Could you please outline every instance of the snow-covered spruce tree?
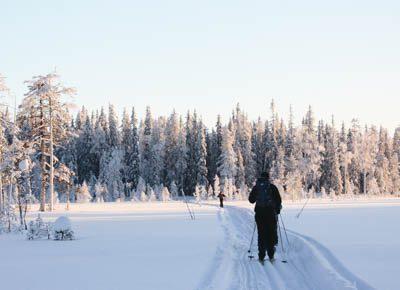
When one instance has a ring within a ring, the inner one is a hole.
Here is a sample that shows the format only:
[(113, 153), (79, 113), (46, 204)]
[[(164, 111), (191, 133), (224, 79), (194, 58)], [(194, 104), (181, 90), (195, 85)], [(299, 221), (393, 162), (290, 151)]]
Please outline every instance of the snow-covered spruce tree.
[[(238, 160), (238, 171), (240, 171), (240, 167), (242, 166), (243, 172), (239, 172), (237, 174), (240, 179), (236, 178), (236, 185), (239, 186), (244, 183), (248, 185), (252, 184), (256, 178), (256, 167), (255, 156), (252, 149), (252, 129), (251, 124), (248, 120), (246, 115), (240, 108), (239, 104), (237, 104), (236, 113), (234, 116), (233, 122), (235, 135), (234, 147), (239, 159), (239, 152), (241, 160)], [(241, 175), (243, 175), (243, 180), (241, 179)]]
[[(98, 179), (100, 175), (101, 168), (103, 164), (103, 157), (109, 150), (109, 146), (107, 142), (108, 136), (107, 138), (108, 132), (108, 123), (103, 108), (102, 108), (98, 117), (95, 121), (93, 132), (93, 136), (87, 139), (88, 141), (86, 145), (89, 153), (89, 159), (91, 163), (88, 167), (89, 171), (86, 172), (85, 176), (88, 175), (96, 177)], [(87, 176), (88, 180), (91, 178)], [(83, 178), (80, 176), (80, 180)]]
[(195, 153), (196, 171), (197, 172), (196, 179), (197, 183), (202, 186), (203, 190), (207, 185), (207, 166), (206, 162), (207, 156), (207, 150), (205, 136), (205, 129), (201, 120), (200, 120), (198, 124), (196, 136), (195, 150), (194, 155)]
[(123, 181), (122, 183), (123, 160), (123, 154), (122, 150), (114, 147), (114, 149), (104, 153), (102, 165), (103, 163), (100, 174), (100, 181), (106, 185), (107, 189), (112, 201), (118, 200), (122, 201), (125, 199)]
[(400, 161), (400, 127), (397, 127), (395, 130), (393, 137), (392, 148), (393, 146), (393, 154), (397, 154), (398, 159), (399, 157), (399, 163)]
[(252, 143), (251, 147), (255, 162), (255, 176), (260, 176), (260, 175), (263, 170), (265, 155), (264, 147), (263, 142), (263, 138), (265, 127), (264, 129), (264, 124), (261, 120), (261, 118), (258, 118), (257, 122), (253, 122), (252, 127)]
[(76, 201), (79, 203), (87, 203), (91, 201), (92, 200), (92, 196), (87, 185), (86, 181), (83, 182), (83, 183), (78, 189), (76, 193)]
[(178, 189), (178, 195), (181, 195), (181, 193), (184, 188), (185, 177), (185, 173), (187, 168), (187, 162), (186, 155), (187, 157), (186, 136), (182, 117), (180, 117), (179, 125), (178, 148), (177, 147), (179, 154), (178, 153), (178, 158), (176, 161), (176, 168), (177, 172), (176, 174), (177, 178), (176, 182)]
[(150, 107), (146, 107), (146, 113), (144, 123), (141, 127), (140, 144), (140, 172), (141, 176), (146, 184), (152, 182), (153, 175), (152, 168), (152, 162), (153, 155), (151, 139), (152, 135), (153, 122)]
[(236, 153), (237, 158), (236, 159), (236, 169), (235, 184), (240, 187), (243, 184), (245, 184), (245, 167), (243, 163), (243, 158), (240, 150), (239, 149)]
[(302, 157), (299, 162), (300, 168), (301, 173), (302, 171), (304, 188), (308, 191), (309, 189), (319, 187), (320, 168), (321, 160), (321, 156), (320, 152), (324, 149), (319, 145), (317, 137), (315, 130), (315, 123), (313, 113), (310, 106), (303, 123), (300, 132), (300, 148)]
[[(135, 189), (138, 184), (140, 172), (140, 165), (139, 146), (139, 142), (138, 127), (136, 113), (133, 107), (130, 119), (130, 123), (129, 127), (130, 133), (123, 134), (131, 137), (124, 137), (129, 140), (130, 144), (127, 145), (125, 149), (125, 168), (126, 182), (131, 183), (131, 189)], [(123, 143), (125, 144), (126, 142), (124, 139)]]
[(87, 116), (82, 125), (82, 129), (76, 142), (77, 162), (77, 168), (78, 182), (82, 182), (85, 180), (90, 180), (93, 175), (98, 176), (99, 174), (99, 163), (98, 152), (102, 152), (100, 144), (101, 137), (105, 137), (103, 133), (98, 131), (94, 132), (89, 116)]
[(206, 131), (206, 137), (205, 135), (206, 140), (207, 156), (206, 160), (207, 168), (207, 178), (208, 184), (212, 184), (213, 182), (213, 178), (215, 175), (217, 171), (217, 159), (215, 154), (216, 152), (216, 136), (214, 128), (212, 128), (211, 131), (212, 132)]
[(197, 126), (197, 116), (195, 112), (192, 117), (189, 111), (187, 114), (186, 121), (185, 131), (186, 137), (185, 139), (186, 143), (186, 169), (184, 179), (184, 186), (183, 190), (188, 194), (192, 194), (195, 190), (196, 185), (197, 181), (197, 174), (196, 167), (197, 169), (195, 150)]
[(164, 132), (165, 132), (166, 121), (164, 117), (161, 117), (155, 120), (151, 138), (151, 146), (152, 154), (151, 165), (152, 171), (151, 169), (152, 174), (151, 185), (155, 186), (164, 183), (165, 179), (164, 170), (164, 158), (165, 136)]
[(352, 153), (351, 152), (347, 150), (347, 138), (346, 131), (344, 123), (343, 122), (339, 138), (338, 149), (338, 155), (341, 175), (342, 183), (343, 191), (342, 189), (343, 194), (347, 194), (351, 193), (350, 188), (350, 181), (348, 169), (351, 161), (351, 157)]
[(321, 171), (322, 172), (320, 184), (329, 192), (333, 191), (338, 194), (341, 194), (343, 189), (342, 176), (341, 176), (339, 159), (338, 152), (338, 145), (337, 134), (333, 122), (331, 126), (327, 125), (325, 126), (324, 133), (322, 137), (325, 150), (322, 152)]
[[(391, 191), (391, 187), (390, 168), (389, 160), (391, 156), (390, 150), (390, 146), (388, 138), (388, 134), (386, 130), (381, 127), (380, 129), (376, 156), (375, 167), (375, 177), (377, 181), (381, 193), (387, 193)], [(373, 160), (371, 160), (369, 168), (372, 167)]]
[(132, 139), (132, 133), (130, 121), (130, 118), (125, 108), (124, 107), (121, 128), (121, 148), (123, 152), (123, 159), (122, 180), (124, 188), (124, 194), (127, 198), (130, 194), (130, 190), (132, 185), (132, 181), (130, 176), (128, 172), (129, 164), (129, 158), (131, 150), (133, 144)]
[[(237, 157), (234, 150), (233, 146), (234, 140), (231, 132), (228, 127), (224, 127), (223, 130), (222, 144), (221, 149), (222, 147), (222, 151), (218, 165), (218, 173), (222, 180), (222, 185), (224, 189), (229, 190), (225, 183), (230, 180), (231, 181), (235, 177), (237, 170), (236, 163)], [(224, 190), (224, 194), (226, 194)]]
[(28, 90), (21, 104), (18, 119), (20, 120), (28, 120), (29, 124), (32, 129), (31, 139), (36, 141), (36, 147), (40, 152), (42, 174), (41, 195), (41, 203), (40, 210), (45, 211), (45, 198), (47, 185), (50, 190), (50, 210), (53, 210), (54, 186), (54, 165), (57, 160), (54, 155), (54, 147), (58, 142), (67, 137), (66, 135), (69, 119), (66, 102), (63, 101), (63, 97), (74, 94), (75, 90), (71, 88), (63, 86), (59, 81), (59, 76), (53, 72), (44, 76), (35, 76), (31, 80), (26, 82), (28, 85)]
[(399, 167), (399, 163), (397, 153), (393, 153), (390, 160), (389, 161), (389, 172), (391, 180), (390, 181), (390, 187), (389, 192), (393, 194), (397, 194), (400, 193), (400, 180)]
[(166, 126), (165, 130), (164, 165), (164, 176), (165, 182), (169, 187), (171, 183), (181, 179), (177, 175), (178, 171), (176, 167), (177, 166), (176, 162), (178, 159), (180, 154), (178, 145), (179, 133), (179, 123), (177, 115), (174, 110), (169, 117)]
[(271, 171), (273, 165), (276, 160), (277, 152), (279, 146), (278, 141), (278, 134), (279, 122), (278, 115), (276, 111), (274, 100), (272, 100), (270, 106), (271, 116), (270, 121), (266, 123), (265, 127), (264, 138), (264, 147), (265, 153), (263, 170)]
[(354, 185), (351, 192), (354, 194), (359, 194), (357, 193), (363, 192), (362, 181), (360, 177), (363, 172), (362, 159), (361, 155), (362, 153), (362, 135), (360, 131), (360, 127), (357, 119), (353, 119), (351, 123), (351, 128), (349, 128), (347, 136), (347, 149), (351, 154), (351, 159), (348, 170), (349, 174), (350, 183)]
[(113, 149), (115, 148), (119, 148), (121, 140), (120, 141), (120, 136), (118, 128), (118, 118), (114, 107), (111, 103), (109, 106), (108, 125), (108, 132), (107, 139), (109, 147)]

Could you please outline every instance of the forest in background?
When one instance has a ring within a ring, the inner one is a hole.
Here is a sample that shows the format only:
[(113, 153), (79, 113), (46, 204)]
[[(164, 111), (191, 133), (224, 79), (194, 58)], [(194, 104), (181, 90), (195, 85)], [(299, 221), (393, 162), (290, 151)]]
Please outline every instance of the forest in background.
[[(41, 211), (58, 201), (69, 202), (132, 200), (163, 200), (182, 195), (193, 195), (200, 199), (218, 195), (221, 191), (229, 198), (239, 199), (247, 196), (248, 190), (262, 171), (268, 170), (274, 183), (278, 184), (285, 194), (294, 199), (303, 197), (308, 193), (325, 195), (398, 193), (400, 189), (399, 163), (400, 159), (400, 126), (391, 137), (386, 128), (373, 126), (362, 126), (355, 118), (347, 128), (344, 123), (336, 125), (333, 116), (323, 120), (315, 120), (311, 105), (299, 124), (294, 124), (292, 107), (288, 121), (280, 117), (273, 100), (266, 107), (266, 115), (251, 121), (237, 103), (227, 123), (223, 123), (218, 115), (214, 127), (208, 129), (194, 110), (183, 116), (173, 111), (169, 116), (153, 116), (149, 106), (143, 119), (139, 120), (134, 107), (125, 109), (120, 119), (112, 103), (107, 108), (95, 111), (82, 107), (74, 117), (69, 112), (66, 97), (75, 93), (75, 89), (63, 87), (57, 74), (53, 73), (47, 75), (34, 77), (27, 84), (26, 93), (14, 119), (7, 104), (1, 107), (0, 145), (0, 199), (2, 208), (9, 203), (41, 202)], [(2, 76), (0, 79), (0, 90), (5, 97), (9, 93)]]

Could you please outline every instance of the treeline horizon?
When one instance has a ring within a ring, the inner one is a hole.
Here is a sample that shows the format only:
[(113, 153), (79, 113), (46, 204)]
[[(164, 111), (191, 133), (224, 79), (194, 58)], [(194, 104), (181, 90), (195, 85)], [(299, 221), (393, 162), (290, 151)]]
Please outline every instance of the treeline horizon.
[[(25, 177), (24, 185), (30, 194), (42, 201), (50, 180), (51, 166), (45, 164), (52, 155), (50, 149), (54, 150), (53, 170), (54, 186), (60, 199), (75, 199), (68, 192), (77, 192), (77, 188), (86, 182), (93, 197), (101, 194), (106, 201), (131, 199), (156, 194), (166, 187), (174, 195), (216, 195), (223, 191), (228, 197), (244, 197), (262, 171), (269, 171), (273, 182), (279, 185), (284, 192), (294, 198), (300, 198), (309, 192), (335, 195), (350, 194), (367, 194), (398, 193), (400, 189), (400, 127), (396, 128), (393, 135), (389, 135), (388, 130), (381, 126), (361, 126), (355, 118), (349, 126), (335, 124), (333, 117), (329, 120), (316, 120), (311, 105), (301, 121), (295, 125), (292, 108), (288, 121), (278, 115), (273, 99), (270, 104), (269, 115), (252, 121), (238, 104), (227, 122), (222, 123), (220, 115), (216, 119), (214, 127), (207, 127), (195, 111), (188, 111), (186, 115), (180, 115), (173, 111), (170, 115), (153, 117), (151, 108), (147, 106), (145, 116), (139, 121), (134, 107), (127, 109), (119, 117), (113, 105), (109, 104), (107, 114), (104, 108), (89, 111), (84, 106), (72, 117), (61, 98), (65, 88), (59, 90), (60, 96), (55, 98), (57, 115), (53, 115), (54, 145), (49, 145), (47, 114), (52, 111), (51, 102), (47, 102), (45, 106), (39, 101), (43, 82), (38, 85), (39, 79), (34, 78), (28, 87), (28, 92), (18, 109), (16, 127), (11, 129), (13, 122), (7, 109), (2, 111), (3, 127), (2, 134), (4, 138), (2, 153), (7, 153), (6, 146), (22, 151), (18, 146), (29, 148), (28, 152), (22, 153), (24, 160), (29, 159), (29, 171)], [(7, 187), (7, 173), (4, 169), (3, 185)], [(42, 141), (40, 148), (38, 140)]]

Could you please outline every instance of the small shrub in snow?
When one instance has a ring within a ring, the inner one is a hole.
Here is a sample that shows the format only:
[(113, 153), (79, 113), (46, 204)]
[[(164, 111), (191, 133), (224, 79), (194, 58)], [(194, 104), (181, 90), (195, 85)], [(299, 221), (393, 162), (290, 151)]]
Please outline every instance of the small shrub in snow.
[(60, 216), (55, 222), (53, 226), (53, 234), (54, 240), (73, 240), (74, 238), (74, 233), (72, 229), (71, 222), (69, 218), (65, 216)]
[(35, 221), (31, 221), (28, 225), (27, 236), (28, 240), (32, 240), (45, 238), (50, 239), (50, 234), (51, 230), (50, 229), (51, 227), (49, 223), (44, 223), (40, 215), (39, 214)]
[(76, 193), (76, 198), (78, 203), (87, 203), (91, 201), (92, 197), (90, 193), (89, 189), (86, 183), (87, 182), (83, 182), (83, 183), (79, 188)]
[(149, 202), (154, 201), (158, 200), (157, 199), (154, 191), (152, 188), (152, 187), (149, 186), (148, 190), (149, 194), (149, 198), (148, 200)]
[(177, 198), (179, 194), (178, 193), (178, 188), (175, 182), (173, 180), (170, 186), (170, 194), (172, 199), (176, 199)]
[(146, 184), (142, 177), (139, 177), (139, 179), (134, 196), (133, 200), (138, 201), (147, 201), (146, 190)]
[(143, 191), (141, 191), (140, 194), (140, 201), (144, 202), (147, 201), (147, 196), (145, 192)]
[(167, 187), (165, 187), (162, 189), (161, 200), (165, 202), (170, 200), (170, 193)]
[(99, 203), (104, 202), (104, 198), (105, 188), (101, 183), (97, 182), (94, 187), (94, 192), (95, 196), (94, 198), (94, 202), (98, 202)]
[(11, 232), (17, 231), (19, 228), (15, 207), (9, 204), (6, 204), (4, 210), (0, 214), (0, 234), (4, 232), (10, 233)]

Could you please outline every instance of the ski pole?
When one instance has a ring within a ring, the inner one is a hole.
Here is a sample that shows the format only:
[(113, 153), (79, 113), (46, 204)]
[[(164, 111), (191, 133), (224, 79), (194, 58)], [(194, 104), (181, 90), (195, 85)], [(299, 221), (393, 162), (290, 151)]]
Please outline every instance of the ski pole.
[(195, 220), (194, 212), (193, 214), (190, 208), (186, 199), (186, 197), (184, 192), (182, 189), (182, 194), (184, 198), (185, 203), (187, 207), (187, 209), (189, 213), (191, 219), (194, 220)]
[(282, 263), (287, 263), (286, 253), (284, 248), (282, 239), (281, 228), (278, 222), (278, 227), (280, 242), (281, 247), (283, 255)]
[(279, 215), (280, 217), (280, 221), (283, 227), (285, 234), (288, 246), (290, 249), (290, 244), (287, 233), (285, 225), (281, 214)]
[(311, 197), (311, 196), (310, 194), (303, 206), (299, 213), (296, 215), (296, 218), (299, 218), (303, 211), (309, 201)]
[(249, 247), (249, 251), (248, 249), (249, 256), (247, 256), (251, 259), (255, 258), (254, 257), (251, 253), (251, 250), (254, 238), (256, 227), (256, 223), (254, 222), (253, 232), (252, 234), (251, 241)]

